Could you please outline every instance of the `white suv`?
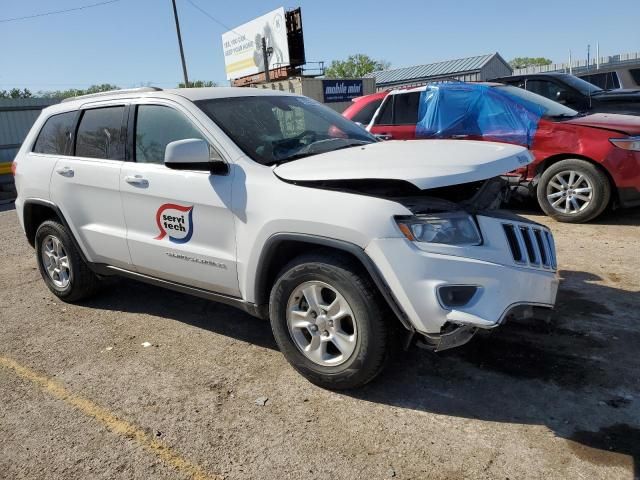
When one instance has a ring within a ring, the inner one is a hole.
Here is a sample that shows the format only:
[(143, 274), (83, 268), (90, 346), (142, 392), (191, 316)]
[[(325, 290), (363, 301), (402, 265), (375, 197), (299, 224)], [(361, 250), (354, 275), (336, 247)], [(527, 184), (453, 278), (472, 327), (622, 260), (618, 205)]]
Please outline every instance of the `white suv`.
[(407, 347), (412, 339), (435, 351), (465, 344), (478, 329), (492, 329), (510, 316), (530, 314), (533, 307), (553, 308), (558, 284), (553, 238), (546, 227), (496, 209), (509, 189), (500, 175), (532, 161), (525, 148), (500, 143), (445, 140), (379, 142), (366, 131), (317, 102), (301, 96), (250, 88), (213, 88), (165, 90), (146, 88), (77, 97), (43, 110), (16, 157), (17, 212), (28, 240), (35, 248), (42, 277), (52, 292), (64, 301), (78, 301), (95, 292), (103, 276), (120, 275), (237, 306), (258, 317), (270, 319), (275, 339), (286, 358), (300, 373), (316, 384), (332, 388), (352, 388), (372, 380), (381, 370), (399, 331)]

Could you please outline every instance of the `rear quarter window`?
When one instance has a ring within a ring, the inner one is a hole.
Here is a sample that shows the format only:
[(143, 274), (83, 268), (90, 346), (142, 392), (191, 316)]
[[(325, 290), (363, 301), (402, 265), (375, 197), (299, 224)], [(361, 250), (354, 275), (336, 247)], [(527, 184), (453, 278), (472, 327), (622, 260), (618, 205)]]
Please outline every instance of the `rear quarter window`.
[(33, 149), (33, 153), (51, 154), (64, 155), (68, 153), (76, 112), (72, 111), (51, 116), (44, 124), (39, 133)]

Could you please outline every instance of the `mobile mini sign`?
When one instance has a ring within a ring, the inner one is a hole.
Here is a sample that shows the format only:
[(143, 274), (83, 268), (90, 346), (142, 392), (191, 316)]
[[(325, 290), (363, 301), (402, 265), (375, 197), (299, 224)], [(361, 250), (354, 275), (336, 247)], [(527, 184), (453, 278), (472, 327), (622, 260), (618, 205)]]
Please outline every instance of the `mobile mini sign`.
[(227, 79), (231, 80), (265, 71), (262, 49), (262, 39), (265, 39), (266, 46), (271, 52), (268, 64), (268, 69), (289, 66), (290, 62), (285, 15), (284, 7), (275, 10), (222, 34), (226, 75)]
[(322, 80), (324, 103), (341, 102), (346, 102), (363, 95), (363, 80)]

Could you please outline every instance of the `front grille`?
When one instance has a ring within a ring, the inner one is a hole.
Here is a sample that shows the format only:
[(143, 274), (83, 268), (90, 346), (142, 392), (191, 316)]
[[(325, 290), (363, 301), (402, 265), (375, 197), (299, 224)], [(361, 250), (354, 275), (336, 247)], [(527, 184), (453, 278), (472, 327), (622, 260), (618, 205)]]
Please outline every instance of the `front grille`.
[(555, 250), (555, 246), (552, 234), (547, 230), (536, 225), (521, 223), (503, 223), (503, 229), (514, 261), (518, 264), (541, 268), (556, 270), (557, 266)]

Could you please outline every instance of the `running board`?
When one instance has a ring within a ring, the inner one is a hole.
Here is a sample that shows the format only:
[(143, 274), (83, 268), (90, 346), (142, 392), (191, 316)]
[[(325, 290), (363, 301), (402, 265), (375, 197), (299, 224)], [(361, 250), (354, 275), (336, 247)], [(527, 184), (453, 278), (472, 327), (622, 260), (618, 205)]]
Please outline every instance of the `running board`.
[(247, 302), (240, 298), (217, 293), (207, 290), (170, 281), (109, 265), (100, 265), (97, 270), (103, 275), (113, 275), (125, 277), (145, 283), (179, 292), (232, 306), (240, 309), (256, 317), (266, 319), (269, 315), (255, 304)]

